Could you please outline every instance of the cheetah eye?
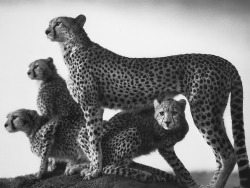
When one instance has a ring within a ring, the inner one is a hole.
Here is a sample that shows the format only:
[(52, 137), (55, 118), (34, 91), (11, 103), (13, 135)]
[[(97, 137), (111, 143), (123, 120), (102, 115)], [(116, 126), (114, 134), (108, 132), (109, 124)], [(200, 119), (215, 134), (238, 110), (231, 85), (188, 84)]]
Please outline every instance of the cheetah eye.
[(12, 120), (14, 120), (19, 117), (17, 115), (13, 115), (12, 118)]
[(159, 112), (160, 115), (163, 116), (164, 116), (164, 111)]
[(178, 115), (177, 114), (177, 111), (173, 111), (172, 114), (174, 116)]
[(56, 22), (55, 26), (60, 26), (62, 23), (63, 22)]
[(35, 69), (39, 67), (39, 65), (35, 65), (34, 68)]

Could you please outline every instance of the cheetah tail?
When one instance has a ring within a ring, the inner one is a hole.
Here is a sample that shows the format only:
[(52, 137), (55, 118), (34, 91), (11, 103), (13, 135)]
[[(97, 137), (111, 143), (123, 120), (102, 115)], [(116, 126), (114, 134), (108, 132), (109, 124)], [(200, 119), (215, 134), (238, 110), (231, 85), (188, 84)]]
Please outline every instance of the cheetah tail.
[(250, 187), (250, 169), (248, 157), (246, 149), (245, 136), (244, 126), (243, 115), (243, 88), (241, 79), (237, 71), (232, 76), (231, 97), (231, 101), (230, 105), (231, 107), (232, 127), (233, 131), (234, 145), (237, 163), (238, 165), (240, 181), (241, 187), (245, 188)]

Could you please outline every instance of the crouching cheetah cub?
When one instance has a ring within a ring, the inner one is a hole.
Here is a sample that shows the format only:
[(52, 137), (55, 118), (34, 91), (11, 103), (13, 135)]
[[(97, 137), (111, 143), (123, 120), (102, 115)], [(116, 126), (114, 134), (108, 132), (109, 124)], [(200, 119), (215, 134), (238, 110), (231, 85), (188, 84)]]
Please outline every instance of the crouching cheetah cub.
[(71, 96), (66, 84), (65, 80), (57, 73), (57, 70), (53, 62), (53, 59), (49, 57), (50, 58), (44, 59), (40, 59), (36, 60), (29, 65), (29, 69), (27, 73), (30, 79), (39, 81), (39, 90), (37, 100), (37, 104), (39, 112), (43, 115), (48, 117), (48, 119), (52, 118), (57, 115), (70, 116), (84, 115), (79, 105), (75, 102)]
[[(163, 106), (157, 102), (155, 102), (156, 113), (153, 108), (144, 111), (136, 112), (122, 112), (116, 115), (108, 121), (104, 123), (104, 132), (102, 144), (103, 150), (103, 162), (104, 166), (103, 171), (104, 174), (110, 174), (119, 175), (146, 182), (156, 182), (177, 181), (192, 187), (196, 184), (188, 172), (175, 154), (173, 147), (176, 143), (184, 138), (188, 130), (188, 125), (185, 119), (184, 111), (185, 107), (185, 101), (176, 101), (172, 99), (164, 102), (164, 109), (167, 105), (167, 110), (160, 108)], [(47, 169), (53, 169), (53, 165), (48, 167), (48, 159), (69, 161), (65, 172), (67, 174), (72, 174), (79, 171), (84, 176), (84, 171), (89, 168), (89, 162), (91, 158), (90, 147), (87, 136), (86, 120), (82, 116), (72, 119), (62, 116), (57, 117), (47, 122), (44, 116), (39, 116), (37, 112), (33, 110), (21, 109), (9, 114), (5, 127), (9, 132), (24, 131), (30, 140), (32, 152), (41, 157), (41, 163), (38, 175), (39, 179)], [(146, 154), (158, 149), (162, 155), (173, 168), (178, 178), (165, 172), (138, 163), (132, 162), (132, 158)], [(171, 122), (166, 122), (173, 127), (166, 130), (162, 124), (158, 124), (154, 117), (154, 113), (157, 118), (158, 115), (171, 117)]]

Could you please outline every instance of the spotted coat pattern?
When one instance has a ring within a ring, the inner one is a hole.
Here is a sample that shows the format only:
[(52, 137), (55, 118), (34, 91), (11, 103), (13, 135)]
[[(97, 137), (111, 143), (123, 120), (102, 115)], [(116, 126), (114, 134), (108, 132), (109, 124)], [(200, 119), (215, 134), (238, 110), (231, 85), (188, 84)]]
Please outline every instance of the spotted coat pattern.
[[(128, 109), (133, 109), (146, 106), (147, 104), (151, 104), (154, 99), (163, 94), (167, 94), (172, 92), (184, 95), (187, 99), (190, 105), (191, 113), (195, 124), (206, 141), (212, 148), (216, 158), (217, 169), (210, 183), (210, 187), (215, 187), (219, 188), (224, 187), (229, 176), (234, 167), (236, 161), (238, 165), (241, 187), (250, 187), (250, 171), (249, 162), (246, 150), (243, 117), (243, 93), (242, 82), (237, 70), (231, 63), (221, 57), (205, 54), (189, 54), (170, 56), (159, 58), (130, 58), (122, 56), (110, 51), (91, 41), (83, 28), (87, 17), (80, 15), (75, 18), (65, 17), (58, 17), (51, 20), (48, 28), (45, 32), (48, 38), (60, 43), (65, 63), (69, 71), (70, 88), (74, 96), (80, 104), (87, 122), (87, 127), (92, 150), (92, 154), (95, 158), (91, 162), (91, 166), (87, 175), (91, 177), (97, 177), (101, 171), (102, 167), (102, 152), (101, 147), (102, 123), (102, 118), (101, 107)], [(231, 92), (231, 98), (230, 102), (234, 143), (234, 148), (231, 144), (226, 134), (224, 126), (223, 114)]]
[[(178, 142), (184, 138), (188, 130), (188, 125), (183, 114), (185, 107), (176, 115), (173, 128), (167, 130), (154, 119), (154, 110), (151, 109), (139, 112), (122, 112), (116, 115), (108, 121), (104, 123), (104, 132), (102, 144), (103, 152), (104, 156), (103, 161), (104, 166), (103, 171), (104, 174), (111, 174), (123, 176), (146, 182), (161, 182), (172, 181), (179, 182), (187, 185), (191, 183), (195, 184), (194, 180), (175, 154), (172, 147)], [(50, 164), (54, 165), (53, 161), (67, 161), (68, 163), (65, 173), (70, 174), (83, 171), (89, 167), (89, 159), (91, 159), (90, 146), (88, 143), (88, 138), (85, 119), (82, 116), (74, 119), (63, 116), (47, 121), (43, 116), (39, 116), (36, 111), (21, 109), (9, 114), (7, 122), (5, 125), (6, 129), (10, 132), (22, 131), (26, 133), (30, 140), (32, 151), (41, 158), (41, 167), (39, 173), (39, 178), (45, 173), (47, 169), (54, 169)], [(161, 148), (168, 148), (172, 151), (173, 155), (160, 152), (162, 155), (178, 174), (177, 178), (174, 176), (154, 168), (132, 162), (132, 158), (142, 155), (147, 154), (157, 149), (161, 152)], [(165, 113), (170, 114), (176, 111), (176, 107), (181, 106), (181, 102), (171, 100), (163, 106), (172, 105), (171, 110)], [(172, 158), (176, 158), (175, 162)]]
[(67, 87), (65, 80), (58, 74), (52, 58), (45, 59), (39, 59), (32, 62), (29, 66), (28, 76), (33, 80), (37, 80), (39, 83), (39, 88), (37, 100), (37, 104), (39, 112), (44, 116), (46, 116), (50, 119), (58, 115), (69, 116), (74, 116), (83, 115), (82, 111), (80, 107), (73, 99)]

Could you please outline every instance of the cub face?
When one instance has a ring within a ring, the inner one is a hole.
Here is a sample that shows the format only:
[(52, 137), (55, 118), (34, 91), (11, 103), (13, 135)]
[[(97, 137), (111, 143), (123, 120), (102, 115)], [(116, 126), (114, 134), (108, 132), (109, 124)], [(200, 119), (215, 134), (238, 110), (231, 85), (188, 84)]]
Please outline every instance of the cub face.
[(186, 102), (183, 98), (179, 101), (177, 101), (173, 99), (167, 99), (169, 100), (165, 100), (161, 103), (159, 103), (156, 99), (154, 102), (155, 112), (154, 116), (157, 121), (163, 128), (167, 130), (175, 127), (182, 123), (185, 119), (185, 112)]
[(50, 58), (44, 59), (40, 59), (33, 62), (29, 65), (29, 69), (27, 73), (30, 79), (35, 80), (42, 80), (44, 81), (48, 79), (53, 75), (56, 70), (56, 69), (53, 63), (53, 59), (49, 57)]
[(46, 30), (45, 33), (47, 36), (51, 41), (62, 42), (66, 42), (77, 36), (82, 30), (83, 32), (83, 28), (82, 28), (86, 20), (86, 18), (84, 15), (80, 15), (75, 18), (65, 17), (59, 17), (55, 18), (50, 21), (49, 26)]
[(8, 114), (7, 116), (7, 120), (5, 124), (5, 127), (7, 131), (11, 133), (19, 131), (26, 132), (24, 133), (29, 134), (34, 127), (34, 121), (36, 117), (38, 114), (36, 111), (32, 110), (22, 109), (18, 109), (20, 110), (17, 110)]

